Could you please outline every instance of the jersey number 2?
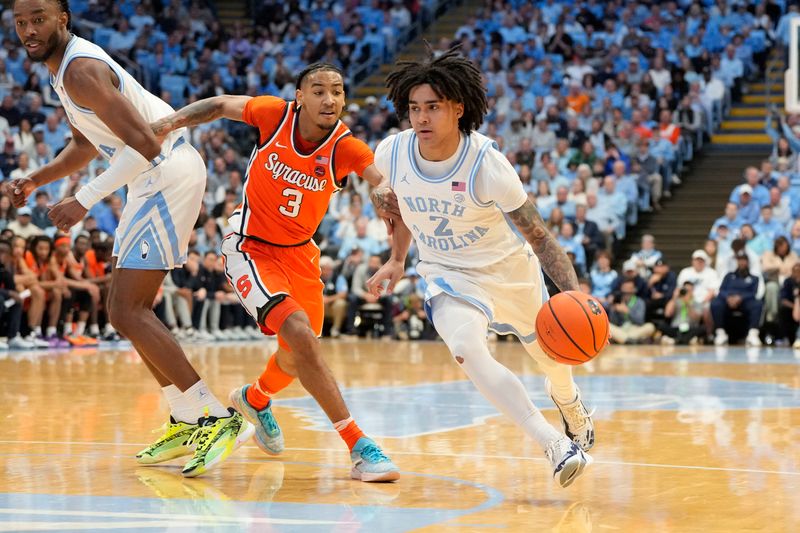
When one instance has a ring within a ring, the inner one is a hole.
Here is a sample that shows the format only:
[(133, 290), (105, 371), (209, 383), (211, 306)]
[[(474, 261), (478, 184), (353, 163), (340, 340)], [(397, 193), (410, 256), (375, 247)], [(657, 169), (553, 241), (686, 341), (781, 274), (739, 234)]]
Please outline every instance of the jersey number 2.
[(282, 196), (290, 198), (285, 207), (280, 205), (279, 212), (288, 217), (294, 218), (298, 216), (303, 196), (302, 192), (295, 189), (287, 188), (283, 190)]

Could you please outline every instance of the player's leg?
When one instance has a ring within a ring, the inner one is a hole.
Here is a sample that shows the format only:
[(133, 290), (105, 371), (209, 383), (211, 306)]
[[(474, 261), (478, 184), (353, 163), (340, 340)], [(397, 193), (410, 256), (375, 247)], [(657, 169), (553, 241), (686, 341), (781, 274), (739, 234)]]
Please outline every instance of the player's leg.
[(533, 341), (529, 343), (523, 343), (524, 348), (536, 362), (546, 376), (546, 390), (560, 411), (563, 427), (566, 434), (586, 452), (594, 445), (595, 438), (593, 421), (589, 412), (583, 403), (579, 389), (574, 383), (571, 366), (556, 362), (546, 355), (537, 342)]
[(478, 308), (464, 301), (446, 294), (440, 294), (430, 301), (433, 325), (448, 347), (452, 355), (482, 395), (540, 445), (554, 468), (554, 475), (562, 486), (569, 486), (591, 461), (590, 457), (570, 441), (566, 436), (550, 425), (531, 401), (522, 383), (510, 370), (494, 359), (489, 351), (486, 339), (488, 320)]

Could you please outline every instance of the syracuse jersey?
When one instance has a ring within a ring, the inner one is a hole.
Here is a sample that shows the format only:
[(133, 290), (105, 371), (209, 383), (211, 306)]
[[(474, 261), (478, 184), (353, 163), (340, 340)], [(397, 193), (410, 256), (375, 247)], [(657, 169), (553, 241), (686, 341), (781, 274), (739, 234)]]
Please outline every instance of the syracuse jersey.
[(297, 141), (299, 106), (275, 97), (263, 96), (250, 99), (243, 110), (243, 121), (260, 129), (260, 144), (252, 152), (246, 173), (242, 204), (230, 219), (231, 226), (237, 234), (271, 244), (290, 246), (306, 243), (310, 240), (326, 213), (331, 195), (342, 187), (346, 176), (353, 171), (360, 174), (373, 163), (373, 154), (363, 142), (353, 137), (345, 124), (339, 121), (326, 138), (310, 150), (304, 151)]

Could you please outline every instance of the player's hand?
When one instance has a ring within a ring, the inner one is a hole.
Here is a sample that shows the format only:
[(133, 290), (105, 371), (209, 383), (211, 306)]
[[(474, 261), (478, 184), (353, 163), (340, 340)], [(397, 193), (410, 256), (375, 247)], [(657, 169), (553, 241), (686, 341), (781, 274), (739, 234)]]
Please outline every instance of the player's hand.
[(377, 186), (370, 193), (370, 198), (375, 208), (377, 213), (380, 217), (385, 219), (400, 218), (401, 216), (397, 198), (393, 190), (387, 186)]
[(51, 207), (48, 215), (50, 219), (56, 227), (58, 229), (65, 232), (85, 217), (87, 213), (87, 209), (82, 206), (75, 198), (71, 196), (64, 199), (54, 206)]
[[(391, 294), (398, 281), (403, 278), (405, 272), (403, 263), (399, 261), (391, 259), (385, 264), (367, 281), (366, 286), (369, 293), (375, 296), (381, 296), (385, 291), (385, 294)], [(388, 280), (388, 284), (384, 290), (383, 282)]]
[(32, 194), (36, 187), (35, 183), (29, 178), (18, 178), (6, 182), (3, 186), (3, 192), (8, 196), (9, 196), (14, 207), (19, 208), (25, 205), (28, 197)]

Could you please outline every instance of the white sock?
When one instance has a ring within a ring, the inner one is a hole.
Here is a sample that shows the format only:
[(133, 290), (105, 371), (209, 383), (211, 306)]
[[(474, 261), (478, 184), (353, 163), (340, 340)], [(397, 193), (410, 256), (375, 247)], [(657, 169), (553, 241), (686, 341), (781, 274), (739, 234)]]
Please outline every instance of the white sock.
[(577, 389), (573, 380), (571, 366), (555, 362), (547, 356), (536, 341), (529, 344), (523, 344), (525, 349), (531, 357), (535, 360), (550, 382), (552, 395), (558, 403), (562, 405), (572, 403), (577, 397)]
[(57, 331), (57, 328), (53, 326), (48, 326), (46, 330), (47, 337), (50, 337), (56, 335)]
[[(172, 414), (175, 419), (174, 412), (180, 409), (181, 406), (180, 401), (182, 400), (183, 394), (175, 385), (171, 384), (161, 388), (165, 399), (169, 407), (170, 413)], [(190, 422), (186, 420), (181, 420), (185, 422)]]
[(78, 321), (77, 323), (76, 336), (82, 336), (85, 332), (86, 326), (86, 322), (84, 321)]
[(192, 421), (196, 422), (200, 417), (213, 416), (219, 418), (229, 417), (230, 413), (219, 401), (209, 389), (202, 379), (183, 392), (183, 404), (173, 416), (185, 421)]
[(543, 450), (555, 440), (561, 438), (563, 434), (550, 425), (531, 401), (521, 381), (507, 368), (494, 359), (488, 349), (486, 338), (488, 323), (486, 316), (474, 306), (456, 298), (446, 295), (438, 295), (432, 302), (434, 326), (447, 345), (455, 359), (482, 395), (540, 445)]
[(115, 332), (114, 328), (113, 327), (110, 323), (106, 323), (105, 327), (104, 328), (104, 335), (108, 335)]
[(99, 327), (97, 324), (91, 324), (89, 327), (90, 335), (97, 336), (99, 336), (100, 332)]
[(37, 326), (34, 326), (32, 329), (32, 333), (34, 337), (41, 337), (42, 335), (42, 330), (41, 325)]

